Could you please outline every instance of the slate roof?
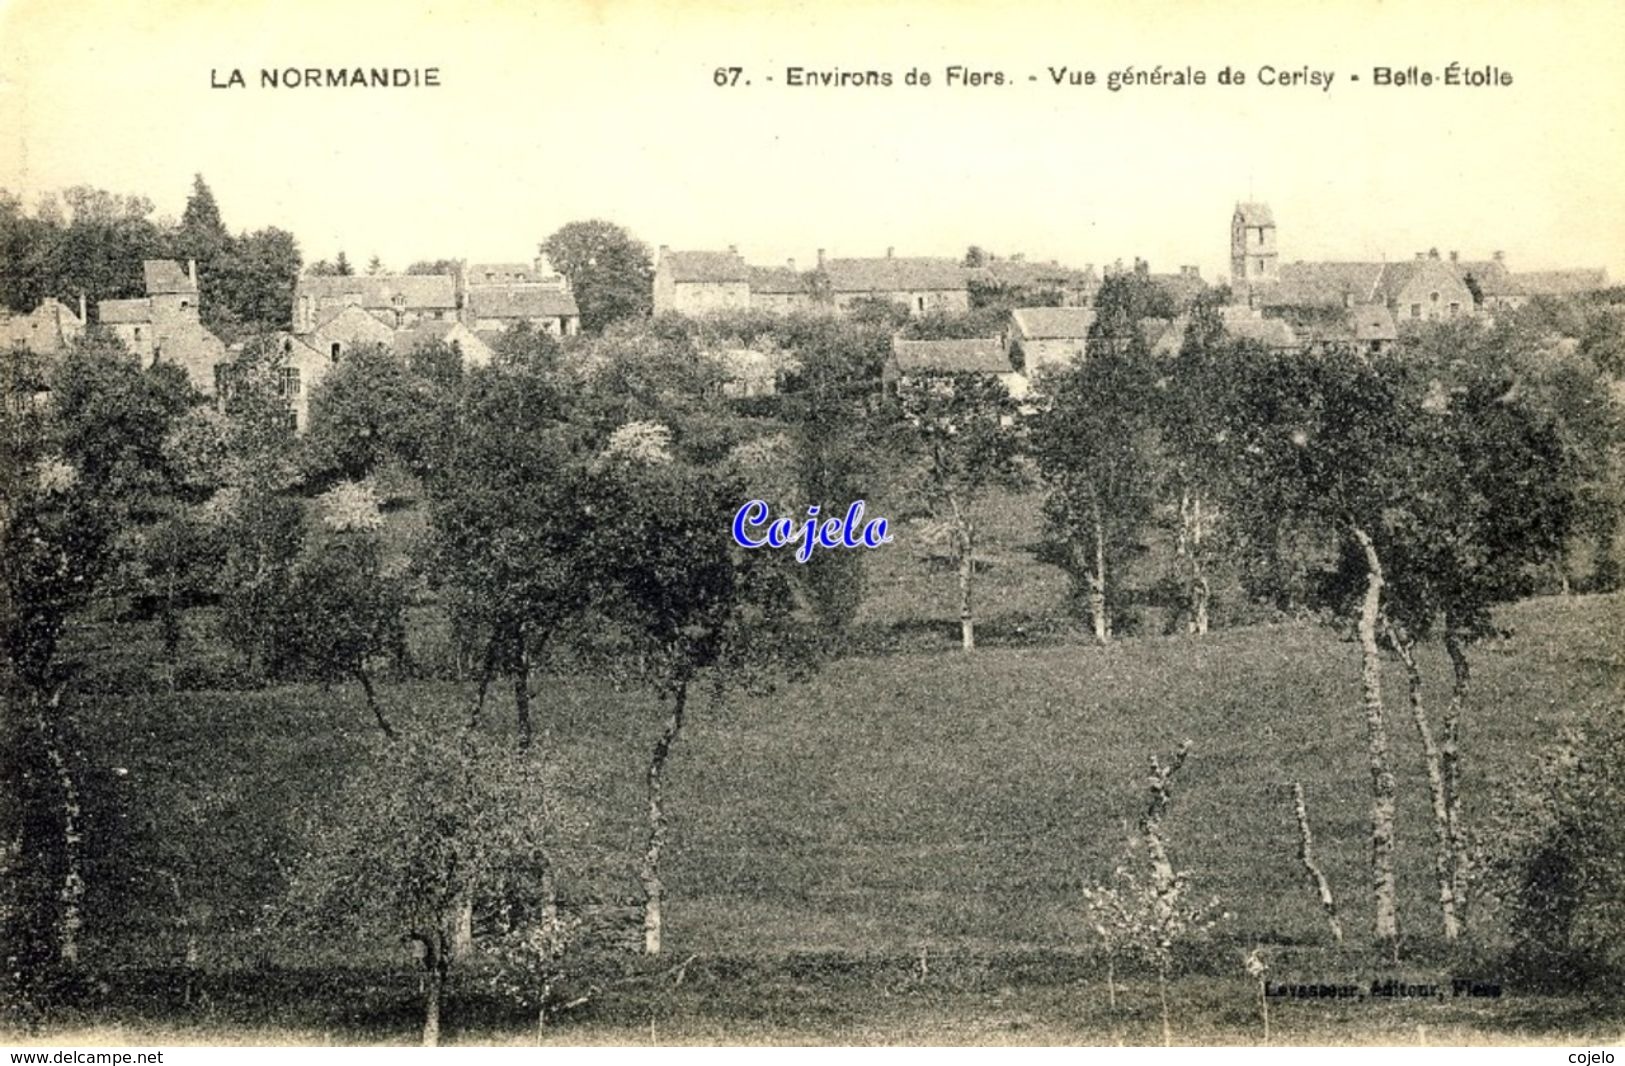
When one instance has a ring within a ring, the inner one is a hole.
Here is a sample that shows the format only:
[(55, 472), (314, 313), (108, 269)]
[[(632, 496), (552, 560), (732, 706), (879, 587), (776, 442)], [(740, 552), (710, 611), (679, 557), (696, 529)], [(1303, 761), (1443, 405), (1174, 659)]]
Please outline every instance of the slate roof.
[(1355, 303), (1370, 303), (1378, 298), (1378, 287), (1387, 264), (1379, 262), (1293, 262), (1279, 264), (1277, 281), (1253, 284), (1260, 305), (1266, 307), (1339, 307), (1345, 305), (1345, 295)]
[(401, 275), (345, 276), (303, 275), (298, 279), (296, 295), (310, 295), (317, 299), (344, 299), (348, 293), (360, 293), (361, 306), (371, 309), (393, 307), (395, 295), (404, 296), (405, 307), (409, 309), (450, 309), (456, 306), (455, 279), (448, 275)]
[(1259, 202), (1238, 202), (1235, 211), (1242, 217), (1243, 225), (1249, 227), (1274, 226), (1275, 222), (1271, 209), (1267, 203)]
[(1521, 291), (1503, 262), (1494, 260), (1485, 261), (1459, 261), (1451, 264), (1465, 284), (1469, 275), (1478, 286), (1480, 292), (1486, 297), (1514, 295)]
[(501, 319), (526, 319), (552, 317), (579, 317), (579, 309), (571, 293), (562, 290), (538, 286), (510, 285), (506, 286), (471, 286), (467, 293), (468, 307), (474, 318)]
[(1224, 329), (1231, 337), (1275, 348), (1292, 348), (1298, 345), (1298, 339), (1288, 324), (1280, 319), (1268, 318), (1237, 317), (1225, 321)]
[(1021, 336), (1030, 340), (1067, 339), (1085, 339), (1095, 318), (1095, 311), (1087, 308), (1069, 308), (1035, 307), (1012, 310), (1012, 318)]
[(398, 354), (411, 354), (421, 348), (444, 341), (460, 324), (455, 322), (430, 320), (417, 323), (413, 328), (395, 331), (392, 345)]
[(1372, 304), (1358, 306), (1350, 309), (1348, 322), (1356, 340), (1364, 342), (1375, 341), (1392, 341), (1398, 337), (1397, 327), (1389, 310), (1385, 306)]
[(661, 258), (660, 267), (668, 270), (675, 283), (729, 283), (746, 282), (750, 280), (750, 271), (743, 259), (736, 252), (720, 251), (669, 251)]
[(969, 270), (953, 259), (913, 257), (883, 257), (879, 258), (850, 258), (826, 260), (823, 268), (835, 293), (861, 293), (927, 291), (962, 291), (968, 287)]
[(144, 260), (143, 269), (146, 292), (150, 295), (196, 293), (198, 288), (192, 281), (185, 268), (178, 262), (171, 260)]
[(751, 266), (749, 270), (749, 283), (753, 293), (774, 294), (801, 294), (808, 291), (803, 274), (786, 267), (778, 267), (768, 268)]
[(1513, 274), (1511, 279), (1528, 295), (1568, 295), (1595, 291), (1608, 287), (1607, 273), (1604, 268), (1521, 272)]
[(145, 298), (135, 299), (101, 300), (97, 304), (99, 322), (104, 325), (121, 324), (137, 324), (146, 323), (151, 320), (151, 308), (149, 300)]
[(893, 341), (893, 357), (900, 372), (953, 373), (967, 372), (997, 374), (1013, 373), (1013, 368), (999, 338), (918, 341), (898, 338)]
[(1080, 270), (1053, 262), (1036, 262), (1024, 260), (999, 259), (990, 261), (980, 268), (968, 268), (968, 276), (974, 279), (999, 285), (1070, 288), (1085, 288), (1098, 284), (1099, 279), (1092, 267)]
[(1418, 282), (1424, 285), (1442, 289), (1450, 285), (1463, 284), (1454, 265), (1440, 259), (1429, 257), (1386, 264), (1377, 283), (1377, 292), (1383, 301), (1396, 301), (1406, 287)]

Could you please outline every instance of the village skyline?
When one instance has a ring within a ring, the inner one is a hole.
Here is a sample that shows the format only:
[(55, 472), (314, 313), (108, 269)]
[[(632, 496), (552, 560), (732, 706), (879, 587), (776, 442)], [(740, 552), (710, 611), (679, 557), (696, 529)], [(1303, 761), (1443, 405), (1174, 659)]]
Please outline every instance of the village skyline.
[[(1148, 10), (1029, 8), (1029, 19), (935, 18), (922, 30), (905, 3), (866, 15), (859, 47), (850, 22), (791, 5), (767, 11), (667, 11), (639, 2), (601, 9), (565, 3), (535, 14), (479, 3), (450, 18), (421, 7), (388, 8), (402, 46), (383, 46), (371, 34), (382, 9), (368, 1), (321, 13), (322, 34), (307, 33), (297, 9), (172, 10), (161, 18), (94, 2), (65, 11), (17, 0), (0, 10), (7, 64), (20, 73), (0, 89), (0, 185), (32, 203), (42, 193), (81, 183), (152, 197), (160, 215), (178, 216), (193, 173), (204, 173), (234, 226), (290, 228), (307, 260), (379, 257), (393, 269), (426, 258), (514, 259), (569, 220), (607, 218), (654, 247), (739, 247), (750, 262), (810, 261), (815, 254), (961, 256), (968, 245), (1080, 266), (1144, 257), (1159, 271), (1193, 264), (1211, 281), (1228, 271), (1225, 216), (1235, 201), (1270, 201), (1281, 222), (1284, 260), (1400, 260), (1434, 247), (1481, 259), (1500, 249), (1523, 270), (1587, 265), (1625, 276), (1625, 205), (1616, 193), (1618, 131), (1625, 122), (1625, 102), (1599, 85), (1619, 16), (1604, 4), (1569, 4), (1561, 21), (1524, 9), (1489, 8), (1465, 23), (1445, 11), (1394, 11), (1358, 1), (1331, 6), (1308, 37), (1260, 9), (1193, 14), (1177, 5)], [(1026, 83), (995, 89), (804, 89), (714, 85), (721, 63), (764, 78), (789, 65), (939, 70), (955, 62), (1038, 75), (1057, 63), (1098, 68), (1177, 61), (1208, 69), (1313, 62), (1357, 75), (1376, 63), (1493, 61), (1517, 75), (1510, 88), (1384, 89), (1343, 82), (1319, 89), (1135, 87), (1119, 92)], [(299, 91), (209, 88), (214, 71), (288, 64), (438, 67), (439, 88)], [(1048, 18), (1058, 44), (1038, 44), (1021, 24)], [(1573, 43), (1560, 52), (1543, 47), (1556, 20)], [(67, 52), (41, 46), (61, 38), (84, 44)]]

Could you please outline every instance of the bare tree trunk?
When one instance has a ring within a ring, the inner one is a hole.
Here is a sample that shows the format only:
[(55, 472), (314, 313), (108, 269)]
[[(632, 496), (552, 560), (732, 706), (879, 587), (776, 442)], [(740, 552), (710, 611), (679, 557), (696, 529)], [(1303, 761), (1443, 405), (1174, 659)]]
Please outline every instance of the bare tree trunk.
[(1152, 869), (1151, 886), (1155, 894), (1159, 930), (1169, 928), (1177, 900), (1177, 876), (1167, 852), (1161, 824), (1169, 799), (1172, 779), (1182, 767), (1192, 745), (1187, 740), (1165, 768), (1154, 754), (1150, 758), (1150, 776), (1148, 780), (1151, 796), (1146, 813), (1142, 816), (1141, 827)]
[(974, 577), (974, 552), (975, 532), (971, 517), (954, 492), (948, 492), (947, 498), (952, 510), (953, 524), (953, 535), (957, 554), (962, 650), (969, 652), (975, 649), (974, 622), (972, 603), (972, 585)]
[(1205, 567), (1205, 557), (1203, 551), (1204, 525), (1202, 498), (1198, 495), (1193, 497), (1192, 504), (1193, 523), (1191, 560), (1193, 577), (1192, 598), (1195, 631), (1196, 635), (1206, 635), (1209, 630), (1209, 606), (1211, 591)]
[(424, 1022), (422, 1033), (422, 1047), (438, 1047), (440, 1039), (442, 1004), (447, 967), (447, 962), (441, 939), (443, 933), (436, 931), (427, 935), (418, 934), (415, 938), (424, 944), (425, 990)]
[(1335, 942), (1340, 945), (1343, 941), (1343, 932), (1337, 912), (1334, 896), (1328, 880), (1313, 857), (1313, 842), (1303, 788), (1299, 782), (1291, 784), (1295, 813), (1299, 829), (1299, 855), (1315, 889)]
[(1415, 641), (1399, 633), (1391, 622), (1385, 622), (1386, 637), (1407, 670), (1409, 704), (1424, 756), (1435, 828), (1435, 868), (1445, 939), (1453, 943), (1459, 938), (1460, 928), (1456, 912), (1453, 869), (1454, 857), (1449, 831), (1447, 795), (1440, 754), (1427, 717), (1423, 700), (1423, 680), (1414, 656)]
[(490, 683), (495, 673), (500, 643), (498, 638), (494, 633), (486, 647), (475, 700), (472, 707), (468, 724), (469, 729), (476, 728), (482, 715)]
[(520, 736), (519, 745), (521, 750), (528, 749), (532, 743), (533, 731), (531, 715), (529, 682), (530, 678), (530, 663), (528, 647), (522, 630), (514, 655), (513, 686), (517, 720)]
[(1372, 819), (1371, 838), (1372, 878), (1375, 897), (1375, 937), (1379, 947), (1397, 961), (1398, 941), (1397, 895), (1394, 866), (1396, 782), (1390, 765), (1390, 752), (1382, 697), (1381, 656), (1377, 635), (1384, 578), (1380, 559), (1368, 534), (1357, 526), (1349, 527), (1365, 556), (1367, 567), (1366, 589), (1362, 602), (1358, 628), (1361, 650), (1363, 699), (1368, 735), (1368, 759), (1372, 783)]
[(644, 954), (657, 955), (661, 951), (663, 886), (659, 873), (659, 863), (665, 840), (666, 823), (663, 801), (662, 775), (666, 761), (683, 725), (686, 702), (686, 683), (679, 685), (673, 697), (673, 709), (662, 734), (654, 748), (647, 775), (649, 836), (641, 872), (641, 880), (645, 895), (644, 922)]
[(60, 906), (57, 924), (57, 958), (62, 964), (75, 965), (79, 958), (78, 934), (83, 925), (82, 902), (84, 890), (82, 844), (83, 838), (80, 830), (81, 802), (78, 786), (60, 728), (62, 687), (58, 685), (38, 708), (37, 721), (46, 757), (57, 780), (61, 796), (63, 873), (58, 895)]
[(1091, 523), (1093, 534), (1093, 567), (1090, 579), (1090, 602), (1094, 636), (1098, 644), (1107, 644), (1112, 637), (1106, 606), (1106, 585), (1107, 579), (1105, 549), (1105, 527), (1098, 500), (1091, 497)]
[(1447, 626), (1444, 643), (1453, 666), (1453, 682), (1451, 695), (1444, 718), (1441, 761), (1446, 799), (1446, 821), (1452, 858), (1452, 889), (1462, 923), (1466, 923), (1468, 902), (1466, 845), (1460, 819), (1460, 725), (1470, 682), (1469, 665), (1460, 634)]
[(368, 707), (372, 712), (379, 727), (387, 737), (392, 739), (396, 736), (395, 731), (382, 712), (370, 676), (365, 667), (361, 666), (355, 670), (355, 675), (363, 689)]

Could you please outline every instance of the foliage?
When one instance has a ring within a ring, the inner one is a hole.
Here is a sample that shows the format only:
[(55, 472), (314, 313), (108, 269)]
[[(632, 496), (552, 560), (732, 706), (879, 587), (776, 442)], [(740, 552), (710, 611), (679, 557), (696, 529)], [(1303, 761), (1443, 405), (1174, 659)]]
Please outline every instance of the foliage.
[(1619, 948), (1625, 927), (1625, 872), (1618, 861), (1625, 852), (1625, 731), (1617, 715), (1608, 710), (1540, 751), (1535, 762), (1497, 795), (1486, 833), (1486, 888), (1501, 908), (1514, 939), (1511, 961), (1519, 975), (1542, 984), (1581, 983), (1609, 974), (1616, 980), (1625, 969), (1625, 953)]
[(636, 240), (623, 227), (601, 219), (568, 223), (548, 237), (541, 247), (556, 269), (569, 280), (581, 314), (581, 327), (587, 333), (599, 333), (613, 321), (648, 316), (652, 300), (653, 266), (647, 246)]

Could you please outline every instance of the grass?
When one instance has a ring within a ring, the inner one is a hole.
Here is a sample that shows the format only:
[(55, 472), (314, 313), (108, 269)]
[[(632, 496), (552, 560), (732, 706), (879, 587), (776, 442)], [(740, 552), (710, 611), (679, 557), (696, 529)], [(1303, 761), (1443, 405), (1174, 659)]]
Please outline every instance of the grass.
[[(1101, 962), (1081, 914), (1079, 887), (1108, 875), (1143, 805), (1146, 757), (1194, 742), (1167, 821), (1174, 861), (1232, 914), (1176, 982), (1177, 1030), (1195, 1043), (1256, 1040), (1253, 988), (1240, 971), (1240, 953), (1263, 944), (1279, 981), (1493, 978), (1493, 943), (1453, 960), (1441, 951), (1430, 893), (1430, 827), (1420, 752), (1403, 710), (1402, 677), (1387, 674), (1399, 794), (1399, 869), (1406, 962), (1375, 966), (1363, 947), (1372, 920), (1366, 873), (1368, 792), (1356, 646), (1317, 626), (1279, 625), (1219, 631), (1204, 639), (1147, 636), (1100, 648), (1077, 643), (908, 652), (845, 660), (767, 697), (699, 698), (668, 769), (667, 956), (699, 956), (684, 985), (595, 1002), (556, 1035), (575, 1042), (683, 1042), (1159, 1042), (1155, 984), (1129, 974), (1121, 1012), (1105, 1012)], [(290, 943), (260, 936), (306, 817), (343, 818), (330, 801), (346, 771), (379, 738), (355, 689), (288, 686), (272, 689), (99, 696), (81, 709), (90, 761), (119, 815), (100, 828), (129, 842), (93, 879), (92, 956), (106, 972), (105, 987), (56, 1020), (65, 1030), (115, 1023), (206, 1043), (265, 1026), (275, 1041), (351, 1042), (410, 1037), (415, 987), (409, 961), (395, 941)], [(1476, 651), (1474, 696), (1464, 738), (1467, 820), (1563, 725), (1620, 709), (1623, 597), (1530, 600), (1501, 613), (1516, 636)], [(572, 795), (606, 857), (566, 889), (631, 907), (642, 824), (641, 771), (658, 729), (658, 709), (644, 693), (577, 679), (543, 681), (538, 707), (550, 744), (572, 770)], [(1518, 992), (1498, 1001), (1271, 1005), (1278, 1042), (1415, 1042), (1417, 1025), (1436, 1042), (1570, 1041), (1621, 1032), (1619, 1000), (1549, 999)], [(176, 1009), (172, 971), (145, 994), (136, 975), (177, 958), (177, 910), (163, 870), (184, 871), (187, 919), (203, 932), (203, 986), (214, 990), (207, 1013)], [(1295, 779), (1305, 786), (1322, 864), (1338, 894), (1351, 944), (1334, 950), (1297, 861), (1289, 801), (1273, 786)], [(403, 723), (459, 722), (468, 691), (447, 681), (383, 685), (391, 715)], [(526, 1022), (481, 1008), (478, 987), (461, 993), (468, 1041), (526, 1040)], [(97, 634), (104, 665), (139, 671), (148, 650), (127, 626)], [(310, 992), (299, 975), (364, 965), (348, 994)], [(511, 698), (494, 691), (485, 728), (511, 732)], [(1423, 665), (1441, 699), (1449, 670), (1439, 649), (1424, 648)]]

